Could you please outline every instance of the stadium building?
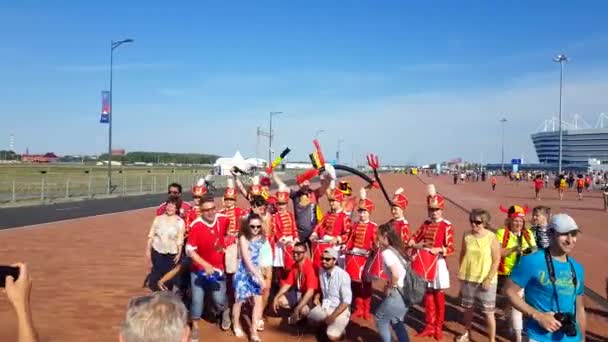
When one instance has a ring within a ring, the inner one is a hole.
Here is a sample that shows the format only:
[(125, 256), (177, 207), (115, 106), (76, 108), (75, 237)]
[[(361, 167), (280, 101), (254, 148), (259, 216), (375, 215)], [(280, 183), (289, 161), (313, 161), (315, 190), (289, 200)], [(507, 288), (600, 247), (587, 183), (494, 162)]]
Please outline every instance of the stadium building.
[[(600, 165), (608, 167), (608, 127), (605, 127), (604, 122), (608, 123), (608, 116), (603, 113), (601, 113), (594, 128), (586, 123), (582, 117), (575, 115), (572, 122), (568, 122), (562, 121), (562, 168), (566, 170), (571, 169), (586, 169), (594, 165)], [(553, 118), (544, 122), (539, 128), (537, 132), (532, 134), (531, 137), (540, 163), (546, 167), (557, 168), (559, 155), (559, 127), (557, 118)]]

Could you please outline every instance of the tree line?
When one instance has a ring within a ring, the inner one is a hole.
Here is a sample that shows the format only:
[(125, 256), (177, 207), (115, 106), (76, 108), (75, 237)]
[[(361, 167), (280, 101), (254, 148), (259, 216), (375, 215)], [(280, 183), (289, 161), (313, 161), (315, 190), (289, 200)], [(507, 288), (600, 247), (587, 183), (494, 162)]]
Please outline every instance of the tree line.
[[(124, 163), (164, 163), (187, 164), (213, 164), (220, 156), (208, 154), (188, 153), (149, 152), (143, 152), (138, 151), (134, 152), (130, 152), (120, 156), (118, 155), (112, 155), (112, 161), (120, 161)], [(106, 153), (99, 156), (98, 160), (102, 161), (107, 159), (108, 154)]]

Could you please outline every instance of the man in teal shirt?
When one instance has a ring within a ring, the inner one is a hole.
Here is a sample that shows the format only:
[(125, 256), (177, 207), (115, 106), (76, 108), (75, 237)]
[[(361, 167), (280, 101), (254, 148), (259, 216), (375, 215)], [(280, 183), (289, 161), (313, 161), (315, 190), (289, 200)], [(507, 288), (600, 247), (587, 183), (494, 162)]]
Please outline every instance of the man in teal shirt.
[[(557, 214), (552, 217), (549, 226), (551, 237), (551, 247), (546, 251), (542, 250), (529, 255), (523, 256), (513, 270), (507, 283), (506, 292), (513, 306), (522, 312), (528, 317), (525, 328), (530, 341), (583, 341), (585, 336), (586, 320), (584, 305), (584, 271), (582, 266), (569, 255), (575, 247), (579, 230), (578, 226), (572, 218), (565, 214)], [(556, 319), (555, 313), (560, 313), (564, 316), (571, 318), (570, 330), (566, 319)], [(518, 292), (524, 288), (524, 298), (519, 297)]]

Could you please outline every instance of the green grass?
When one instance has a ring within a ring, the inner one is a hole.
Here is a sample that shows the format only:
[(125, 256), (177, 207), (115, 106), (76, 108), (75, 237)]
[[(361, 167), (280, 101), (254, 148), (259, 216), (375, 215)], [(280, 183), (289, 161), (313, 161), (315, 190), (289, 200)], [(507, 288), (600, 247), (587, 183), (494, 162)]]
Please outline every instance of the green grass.
[[(20, 165), (0, 165), (0, 202), (43, 200), (96, 197), (107, 195), (107, 166), (51, 164), (47, 165)], [(112, 194), (156, 193), (165, 191), (168, 183), (179, 182), (186, 188), (190, 186), (199, 178), (209, 173), (211, 168), (176, 167), (120, 166), (112, 166), (112, 177), (115, 188)]]

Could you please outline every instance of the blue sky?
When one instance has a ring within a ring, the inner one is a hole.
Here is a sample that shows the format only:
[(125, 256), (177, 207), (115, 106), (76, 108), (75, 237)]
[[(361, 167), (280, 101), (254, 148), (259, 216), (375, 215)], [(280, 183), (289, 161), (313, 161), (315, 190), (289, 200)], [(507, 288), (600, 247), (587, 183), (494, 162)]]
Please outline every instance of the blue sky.
[[(506, 156), (537, 160), (529, 134), (558, 110), (559, 67), (550, 58), (563, 51), (573, 59), (566, 67), (565, 118), (579, 112), (592, 126), (600, 112), (608, 112), (608, 31), (599, 13), (608, 13), (607, 2), (491, 1), (185, 1), (169, 3), (157, 1), (58, 1), (13, 1), (0, 4), (0, 92), (1, 102), (0, 149), (8, 147), (9, 135), (13, 132), (17, 152), (55, 152), (61, 154), (101, 153), (107, 150), (107, 126), (99, 123), (100, 91), (109, 88), (109, 40), (135, 38), (135, 43), (115, 50), (114, 117), (114, 147), (135, 151), (207, 152), (230, 156), (238, 148), (246, 157), (256, 155), (256, 126), (267, 128), (269, 111), (282, 111), (286, 114), (275, 117), (277, 151), (286, 146), (292, 147), (292, 159), (306, 159), (315, 131), (323, 129), (320, 139), (328, 155), (334, 155), (338, 139), (342, 138), (342, 161), (361, 160), (365, 153), (375, 152), (388, 163), (424, 163), (460, 157), (473, 161), (500, 162), (500, 117), (508, 118)], [(262, 140), (259, 156), (267, 156), (267, 142)]]

